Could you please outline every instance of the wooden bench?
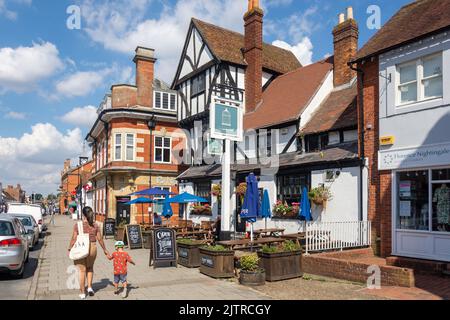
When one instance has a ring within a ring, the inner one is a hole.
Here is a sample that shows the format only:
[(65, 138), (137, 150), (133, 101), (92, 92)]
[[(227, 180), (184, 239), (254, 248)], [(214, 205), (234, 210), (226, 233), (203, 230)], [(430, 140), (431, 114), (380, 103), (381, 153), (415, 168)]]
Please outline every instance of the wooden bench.
[(254, 231), (254, 233), (257, 238), (266, 237), (279, 237), (279, 236), (284, 234), (285, 229), (273, 228), (269, 229), (259, 229)]

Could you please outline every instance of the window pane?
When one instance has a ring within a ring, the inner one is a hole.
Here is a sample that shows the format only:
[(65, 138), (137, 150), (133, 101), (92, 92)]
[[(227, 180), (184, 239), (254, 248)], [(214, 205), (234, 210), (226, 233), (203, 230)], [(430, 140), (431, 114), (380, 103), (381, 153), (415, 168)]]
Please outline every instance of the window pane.
[(409, 230), (429, 230), (429, 190), (428, 171), (411, 171), (411, 172), (397, 173), (398, 181), (397, 227), (400, 229)]
[(161, 108), (161, 94), (160, 92), (156, 92), (155, 95), (155, 108)]
[(162, 162), (163, 158), (162, 160), (162, 149), (158, 148), (156, 148), (155, 151), (155, 161), (160, 162)]
[(171, 150), (169, 149), (164, 149), (164, 160), (162, 161), (169, 163), (171, 159), (170, 160), (170, 156)]
[(169, 109), (169, 94), (167, 93), (163, 93), (163, 109)]
[(417, 83), (415, 82), (408, 85), (400, 86), (399, 88), (401, 96), (401, 103), (405, 103), (417, 101)]
[(400, 84), (401, 84), (416, 80), (417, 79), (416, 66), (415, 64), (411, 64), (411, 65), (404, 66), (399, 68), (400, 76)]
[(424, 94), (425, 98), (440, 97), (444, 96), (443, 95), (443, 89), (442, 76), (438, 77), (429, 79), (423, 81), (424, 89)]
[(127, 152), (126, 156), (127, 160), (132, 161), (134, 157), (134, 148), (131, 146), (127, 146), (126, 152)]
[(424, 78), (426, 78), (435, 75), (441, 75), (442, 73), (442, 56), (440, 55), (434, 57), (430, 59), (427, 59), (423, 61), (424, 74)]
[(169, 138), (165, 138), (164, 141), (164, 147), (169, 148), (171, 147), (171, 139)]
[(439, 170), (433, 170), (432, 175), (433, 182), (434, 181), (440, 181), (449, 180), (450, 182), (450, 169), (441, 169)]
[(444, 183), (440, 184), (432, 184), (433, 196), (433, 215), (432, 217), (433, 231), (444, 232), (450, 232), (450, 183)]
[(170, 97), (170, 109), (172, 110), (176, 110), (176, 96), (173, 94), (171, 94)]
[(127, 137), (127, 145), (134, 145), (134, 135), (130, 134), (128, 134)]
[(156, 137), (155, 139), (155, 143), (156, 147), (162, 147), (162, 139), (163, 141), (162, 137)]
[(114, 142), (118, 145), (121, 144), (121, 134), (116, 134), (116, 142)]
[(121, 148), (120, 146), (116, 146), (115, 151), (115, 159), (121, 159)]

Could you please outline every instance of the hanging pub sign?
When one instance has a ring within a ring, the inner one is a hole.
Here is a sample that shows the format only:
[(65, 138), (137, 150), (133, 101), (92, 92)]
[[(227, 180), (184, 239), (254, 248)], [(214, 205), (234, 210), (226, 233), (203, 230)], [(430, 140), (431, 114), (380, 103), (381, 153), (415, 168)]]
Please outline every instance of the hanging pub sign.
[(153, 260), (153, 265), (155, 269), (159, 267), (176, 267), (177, 265), (176, 233), (175, 230), (167, 228), (158, 228), (153, 231), (151, 260)]
[(239, 142), (243, 140), (243, 114), (242, 105), (238, 102), (220, 98), (216, 98), (214, 103), (211, 107), (210, 125), (211, 131), (211, 138), (222, 140), (238, 141)]
[(104, 237), (106, 238), (110, 236), (114, 237), (115, 235), (115, 229), (116, 223), (115, 219), (109, 218), (105, 220), (104, 225)]
[(143, 240), (141, 226), (139, 225), (127, 225), (126, 228), (126, 234), (128, 246), (131, 249), (142, 249), (143, 247)]

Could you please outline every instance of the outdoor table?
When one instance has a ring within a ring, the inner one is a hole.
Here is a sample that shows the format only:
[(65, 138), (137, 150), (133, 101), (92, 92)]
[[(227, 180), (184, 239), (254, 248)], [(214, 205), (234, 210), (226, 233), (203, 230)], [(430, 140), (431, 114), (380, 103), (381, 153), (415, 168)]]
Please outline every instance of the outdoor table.
[(254, 246), (284, 242), (286, 240), (279, 238), (259, 238), (261, 239), (257, 239), (252, 242), (248, 239), (239, 240), (221, 241), (217, 242), (217, 244), (222, 245), (226, 247), (230, 247), (233, 251), (237, 248), (241, 249), (242, 248), (248, 248)]
[(272, 237), (279, 237), (279, 236), (284, 234), (285, 229), (273, 228), (269, 229), (259, 229), (254, 231), (255, 236), (258, 238), (265, 237), (263, 236)]

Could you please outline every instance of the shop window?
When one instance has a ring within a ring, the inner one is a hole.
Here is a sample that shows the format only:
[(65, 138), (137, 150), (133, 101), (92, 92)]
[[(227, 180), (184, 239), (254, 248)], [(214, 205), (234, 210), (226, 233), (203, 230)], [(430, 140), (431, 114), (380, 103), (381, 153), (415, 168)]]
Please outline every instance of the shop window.
[(279, 175), (277, 178), (277, 200), (282, 200), (280, 201), (287, 202), (290, 206), (293, 203), (299, 203), (300, 201), (303, 188), (306, 187), (309, 191), (310, 185), (310, 174), (299, 174)]
[(429, 175), (428, 171), (412, 171), (410, 172), (406, 172), (398, 173), (398, 192), (399, 200), (397, 205), (398, 213), (397, 226), (399, 229), (410, 230), (429, 230)]
[(441, 170), (433, 170), (432, 175), (433, 178), (432, 183), (432, 230), (439, 232), (450, 232), (450, 169), (443, 169)]

